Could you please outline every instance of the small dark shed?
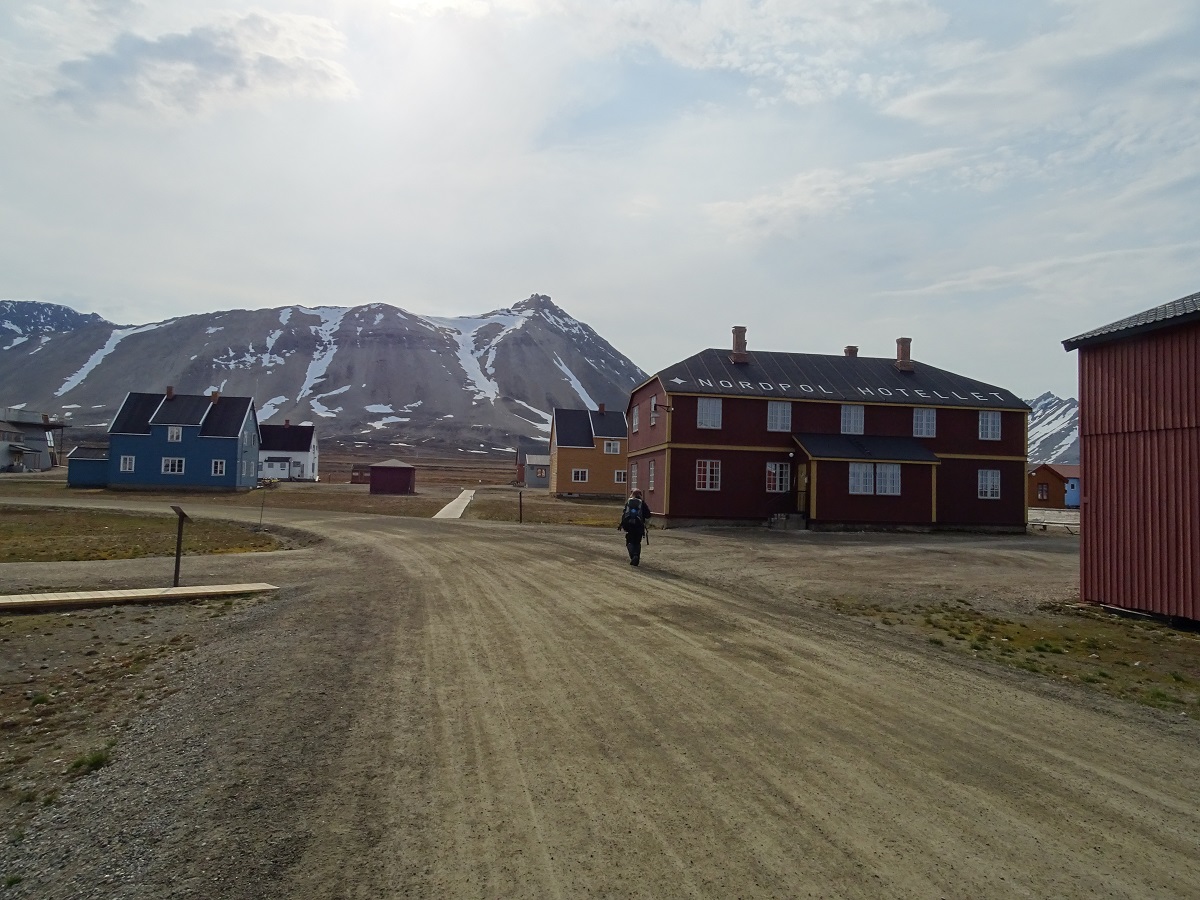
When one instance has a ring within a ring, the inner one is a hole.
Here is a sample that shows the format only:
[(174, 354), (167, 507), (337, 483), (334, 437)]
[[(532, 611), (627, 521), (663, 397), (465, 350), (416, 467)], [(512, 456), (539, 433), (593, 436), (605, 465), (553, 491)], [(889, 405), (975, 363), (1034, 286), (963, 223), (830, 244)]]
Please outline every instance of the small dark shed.
[(353, 464), (351, 469), (350, 484), (370, 484), (370, 470), (371, 466), (367, 464)]
[(415, 466), (394, 459), (370, 465), (370, 494), (415, 494)]

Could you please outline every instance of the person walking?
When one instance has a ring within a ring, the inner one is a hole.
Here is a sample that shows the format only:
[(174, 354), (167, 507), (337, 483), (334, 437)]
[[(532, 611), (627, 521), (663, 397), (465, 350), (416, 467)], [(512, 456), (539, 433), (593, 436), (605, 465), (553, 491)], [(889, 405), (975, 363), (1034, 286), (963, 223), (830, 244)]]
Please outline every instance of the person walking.
[(617, 528), (625, 532), (625, 539), (631, 565), (637, 567), (640, 563), (640, 556), (642, 541), (646, 534), (647, 524), (652, 514), (640, 491), (635, 489), (624, 505)]

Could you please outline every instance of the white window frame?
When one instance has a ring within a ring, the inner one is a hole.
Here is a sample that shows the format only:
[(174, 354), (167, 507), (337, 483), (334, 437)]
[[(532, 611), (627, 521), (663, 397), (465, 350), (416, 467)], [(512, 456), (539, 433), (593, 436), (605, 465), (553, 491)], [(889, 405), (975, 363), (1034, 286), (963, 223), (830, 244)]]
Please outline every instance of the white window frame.
[(1001, 496), (1001, 471), (996, 469), (978, 469), (978, 499), (999, 500)]
[(649, 402), (649, 423), (651, 427), (655, 427), (657, 420), (657, 395), (652, 395)]
[(638, 489), (639, 466), (637, 462), (630, 463), (629, 472), (629, 486), (631, 490)]
[(605, 440), (603, 446), (603, 452), (607, 455), (620, 454), (620, 442), (617, 440)]
[(589, 470), (585, 468), (572, 468), (572, 483), (587, 483), (588, 481)]
[(766, 493), (787, 493), (791, 486), (791, 464), (787, 462), (766, 462)]
[(621, 484), (625, 484), (627, 480), (627, 474), (626, 470), (616, 470), (614, 473), (614, 483)]
[(901, 465), (897, 463), (876, 463), (875, 468), (875, 492), (877, 496), (901, 496)]
[(936, 437), (936, 408), (922, 407), (914, 407), (913, 412), (913, 436), (931, 438)]
[(132, 455), (122, 455), (120, 458), (120, 472), (125, 473), (130, 473), (135, 472), (136, 456)]
[(864, 433), (865, 415), (865, 407), (860, 404), (841, 404), (841, 434), (855, 434), (860, 435)]
[(639, 405), (636, 404), (632, 406), (630, 423), (632, 432), (636, 433), (639, 429), (640, 409)]
[(775, 432), (790, 433), (792, 425), (791, 421), (792, 405), (791, 401), (783, 401), (767, 400), (767, 432)]
[(167, 442), (182, 442), (182, 426), (176, 425), (167, 425)]
[(721, 460), (699, 459), (696, 463), (696, 491), (719, 491), (721, 479)]
[(997, 441), (1001, 440), (1001, 413), (997, 410), (979, 410), (979, 440)]
[(211, 459), (211, 473), (212, 477), (224, 477), (226, 473), (226, 461), (223, 459)]
[(875, 494), (874, 485), (874, 464), (850, 462), (849, 467), (849, 495), (871, 495)]
[(701, 397), (697, 399), (697, 429), (718, 430), (722, 428), (722, 398)]
[(655, 483), (656, 469), (655, 460), (652, 459), (648, 461), (648, 469), (647, 478), (648, 482), (647, 487), (649, 491), (655, 491)]
[(162, 457), (161, 462), (161, 474), (185, 474), (185, 458), (177, 457)]

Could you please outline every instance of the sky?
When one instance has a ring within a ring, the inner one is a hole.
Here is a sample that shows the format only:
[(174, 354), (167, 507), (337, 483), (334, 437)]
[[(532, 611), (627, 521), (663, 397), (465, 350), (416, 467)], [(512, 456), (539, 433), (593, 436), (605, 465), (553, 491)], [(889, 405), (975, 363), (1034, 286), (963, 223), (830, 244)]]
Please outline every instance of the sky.
[(750, 349), (892, 356), (897, 336), (912, 337), (912, 358), (1033, 397), (1076, 394), (1076, 355), (1063, 352), (1061, 340), (1200, 290), (1200, 4), (1193, 0), (960, 0), (265, 0), (253, 5), (194, 0), (2, 0), (0, 13), (0, 298), (53, 301), (127, 325), (222, 309), (388, 303), (424, 316), (471, 316), (544, 293), (651, 373), (709, 347), (729, 347), (731, 326), (745, 325)]

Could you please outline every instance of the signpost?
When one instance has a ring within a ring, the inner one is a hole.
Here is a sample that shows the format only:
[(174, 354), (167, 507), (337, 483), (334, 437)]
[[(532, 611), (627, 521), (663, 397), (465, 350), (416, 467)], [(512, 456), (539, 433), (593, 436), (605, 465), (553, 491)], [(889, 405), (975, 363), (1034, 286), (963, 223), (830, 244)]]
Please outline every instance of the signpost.
[(184, 522), (189, 520), (189, 518), (182, 508), (176, 505), (172, 505), (171, 507), (178, 517), (177, 540), (175, 559), (174, 576), (173, 586), (179, 587), (180, 567)]

